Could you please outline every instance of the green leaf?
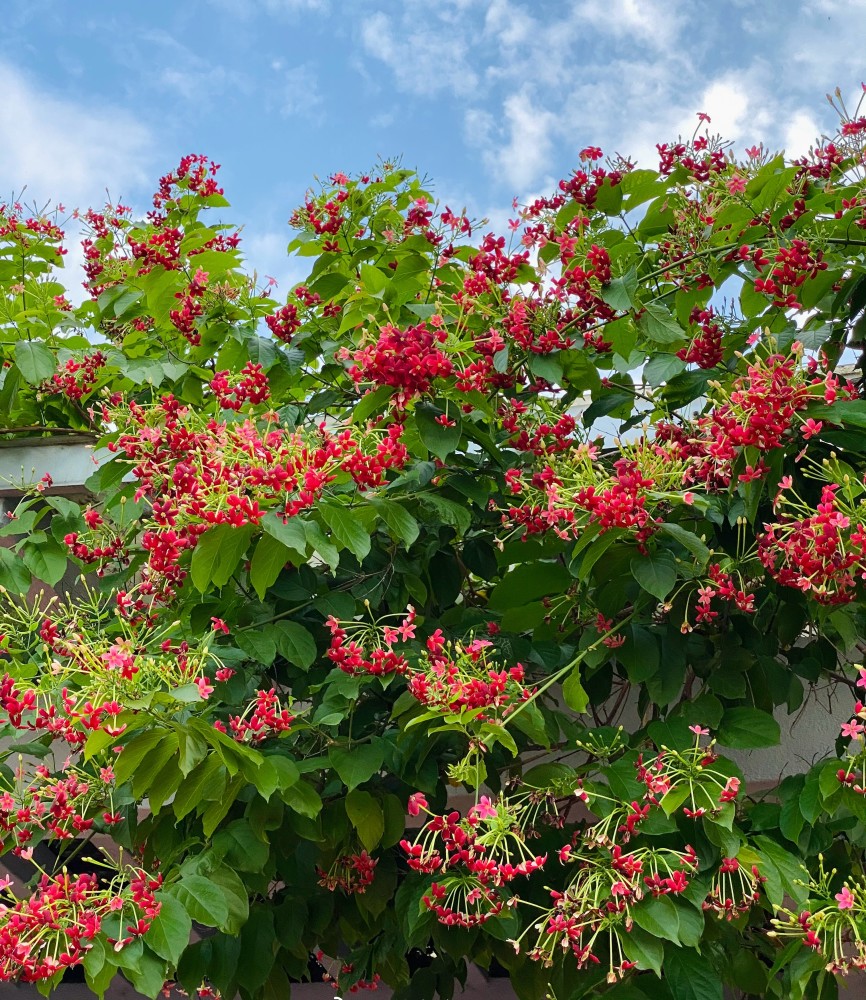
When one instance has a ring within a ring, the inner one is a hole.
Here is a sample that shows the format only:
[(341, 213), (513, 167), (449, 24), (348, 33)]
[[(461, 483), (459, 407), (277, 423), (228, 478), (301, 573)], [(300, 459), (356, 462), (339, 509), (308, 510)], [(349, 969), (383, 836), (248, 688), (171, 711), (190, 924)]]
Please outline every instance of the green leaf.
[(159, 914), (152, 922), (147, 935), (147, 944), (153, 951), (176, 967), (183, 952), (189, 943), (192, 926), (192, 919), (180, 901), (166, 892), (161, 892), (156, 896), (161, 905)]
[(192, 580), (197, 589), (203, 593), (213, 584), (218, 587), (224, 586), (231, 577), (245, 552), (253, 531), (252, 526), (236, 527), (226, 524), (221, 524), (207, 531), (199, 539), (193, 552), (190, 569)]
[(38, 385), (50, 378), (56, 369), (56, 360), (52, 351), (45, 343), (38, 341), (21, 340), (16, 343), (14, 353), (17, 368), (26, 381), (32, 385)]
[(10, 593), (18, 595), (27, 593), (31, 585), (31, 575), (23, 561), (10, 549), (0, 546), (0, 585), (6, 588)]
[(469, 528), (472, 522), (472, 516), (466, 505), (462, 505), (439, 495), (431, 493), (423, 493), (420, 498), (422, 505), (430, 509), (436, 517), (440, 519), (442, 523), (452, 526), (456, 529), (458, 535), (463, 535)]
[(655, 937), (668, 940), (679, 945), (679, 922), (676, 908), (672, 900), (666, 896), (660, 896), (656, 898), (651, 897), (634, 906), (630, 911), (636, 924)]
[(338, 542), (341, 548), (347, 548), (361, 562), (369, 554), (371, 547), (371, 541), (369, 533), (359, 523), (355, 514), (348, 508), (332, 504), (322, 505), (319, 509), (324, 520), (331, 530), (333, 538)]
[(647, 363), (643, 371), (643, 378), (647, 385), (656, 387), (668, 381), (685, 370), (685, 363), (679, 358), (672, 354), (658, 353), (653, 355)]
[(461, 421), (459, 415), (450, 416), (455, 420), (455, 426), (445, 426), (437, 421), (437, 417), (442, 416), (440, 409), (427, 404), (419, 404), (415, 412), (415, 421), (421, 440), (431, 453), (443, 461), (458, 447), (462, 431)]
[(661, 941), (638, 926), (634, 926), (630, 932), (623, 935), (620, 939), (624, 953), (629, 961), (635, 962), (638, 968), (647, 971), (654, 971), (657, 976), (661, 976), (662, 963), (664, 955), (664, 947)]
[(26, 541), (21, 550), (21, 555), (24, 563), (36, 579), (50, 586), (57, 584), (63, 576), (67, 565), (67, 549), (51, 535), (47, 536), (42, 532), (34, 532)]
[(155, 729), (147, 731), (136, 736), (127, 744), (123, 748), (114, 766), (117, 784), (122, 784), (138, 771), (139, 766), (162, 747), (169, 746), (177, 747), (177, 735), (163, 729)]
[(253, 660), (261, 665), (268, 666), (273, 663), (277, 652), (275, 637), (268, 631), (253, 628), (237, 632), (236, 639), (237, 645)]
[(318, 654), (315, 641), (307, 629), (298, 623), (290, 621), (279, 621), (269, 630), (269, 634), (273, 636), (277, 649), (282, 656), (290, 662), (304, 669), (309, 668), (315, 661)]
[(631, 573), (634, 578), (644, 590), (662, 602), (676, 584), (677, 574), (674, 558), (671, 554), (665, 551), (645, 555), (639, 554), (633, 557), (630, 564)]
[(219, 927), (225, 934), (233, 936), (237, 935), (249, 917), (249, 895), (246, 887), (238, 875), (229, 867), (225, 865), (219, 865), (208, 876), (220, 892), (227, 905), (228, 913), (226, 919)]
[(338, 549), (325, 534), (319, 524), (314, 521), (307, 521), (304, 525), (307, 541), (310, 546), (333, 571), (337, 568), (340, 559)]
[(362, 844), (368, 851), (372, 851), (380, 842), (384, 832), (384, 816), (379, 802), (368, 792), (356, 789), (348, 793), (345, 802), (346, 812), (352, 825), (357, 831)]
[(247, 819), (237, 819), (216, 833), (213, 840), (213, 848), (220, 858), (234, 868), (240, 871), (255, 873), (263, 871), (270, 855), (269, 845), (256, 836)]
[(292, 810), (313, 820), (319, 813), (323, 804), (321, 798), (314, 788), (307, 782), (301, 780), (287, 788), (282, 790), (282, 799)]
[(390, 386), (381, 386), (375, 390), (366, 393), (352, 409), (351, 418), (352, 423), (361, 423), (378, 411), (386, 406), (394, 391)]
[(213, 796), (221, 798), (226, 785), (226, 770), (219, 756), (215, 753), (206, 757), (204, 761), (194, 768), (180, 785), (172, 803), (172, 810), (179, 821)]
[(365, 291), (374, 297), (378, 298), (382, 297), (389, 283), (389, 279), (383, 271), (373, 265), (362, 264), (360, 270), (361, 283)]
[(717, 737), (719, 744), (732, 749), (744, 749), (765, 748), (778, 745), (780, 741), (780, 726), (773, 716), (759, 709), (748, 707), (727, 708), (718, 727)]
[(666, 522), (661, 525), (661, 531), (673, 538), (691, 553), (698, 561), (699, 566), (705, 567), (710, 557), (710, 550), (706, 545), (697, 535), (678, 524)]
[(402, 542), (407, 550), (416, 540), (420, 532), (419, 524), (414, 517), (406, 511), (404, 507), (396, 501), (386, 500), (371, 496), (368, 501), (387, 526), (393, 538)]
[(350, 791), (369, 779), (381, 769), (385, 754), (385, 742), (377, 739), (371, 743), (363, 744), (357, 744), (352, 748), (334, 747), (329, 751), (329, 758), (332, 765), (341, 779)]
[(603, 301), (612, 308), (622, 312), (629, 311), (635, 304), (634, 298), (638, 284), (636, 268), (632, 268), (621, 276), (613, 278), (607, 285), (603, 287), (600, 294)]
[(180, 881), (170, 886), (168, 890), (193, 920), (210, 927), (223, 927), (229, 915), (229, 907), (227, 899), (219, 887), (209, 878), (194, 874), (184, 876)]
[(260, 600), (264, 600), (266, 594), (269, 588), (275, 583), (290, 557), (292, 551), (281, 542), (267, 534), (263, 534), (257, 542), (250, 566), (250, 580)]
[(722, 980), (705, 956), (700, 956), (693, 950), (669, 945), (665, 947), (664, 967), (665, 979), (674, 1000), (723, 1000), (723, 991)]
[(567, 590), (574, 581), (568, 571), (560, 562), (533, 562), (519, 565), (505, 576), (502, 582), (496, 586), (490, 594), (489, 605), (493, 610), (505, 610), (509, 608), (522, 606), (530, 601)]
[(686, 334), (666, 307), (657, 303), (651, 303), (646, 306), (639, 320), (640, 327), (649, 339), (660, 344), (671, 344), (685, 339)]
[(589, 702), (589, 697), (581, 682), (580, 669), (576, 666), (563, 683), (562, 686), (563, 697), (566, 703), (572, 710), (578, 714), (582, 714), (585, 712)]
[(532, 354), (529, 359), (529, 368), (533, 375), (543, 379), (553, 385), (557, 385), (562, 383), (564, 372), (563, 362), (561, 358), (561, 351), (546, 355)]
[(307, 540), (303, 522), (295, 518), (289, 518), (284, 524), (282, 518), (272, 511), (268, 511), (262, 519), (261, 526), (267, 534), (281, 543), (298, 556), (300, 562), (305, 559), (307, 548)]

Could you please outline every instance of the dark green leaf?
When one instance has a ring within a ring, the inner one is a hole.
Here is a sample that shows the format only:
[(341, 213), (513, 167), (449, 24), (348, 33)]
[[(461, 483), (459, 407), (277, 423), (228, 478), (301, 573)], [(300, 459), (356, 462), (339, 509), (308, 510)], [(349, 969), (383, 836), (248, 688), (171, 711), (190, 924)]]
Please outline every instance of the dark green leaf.
[(21, 340), (16, 343), (14, 351), (16, 366), (25, 380), (32, 385), (38, 385), (51, 377), (56, 368), (56, 360), (52, 351), (45, 343), (38, 341)]
[(156, 896), (161, 904), (159, 913), (152, 923), (147, 935), (147, 944), (156, 954), (167, 960), (176, 967), (183, 952), (189, 943), (192, 926), (192, 920), (182, 903), (173, 896), (164, 891)]

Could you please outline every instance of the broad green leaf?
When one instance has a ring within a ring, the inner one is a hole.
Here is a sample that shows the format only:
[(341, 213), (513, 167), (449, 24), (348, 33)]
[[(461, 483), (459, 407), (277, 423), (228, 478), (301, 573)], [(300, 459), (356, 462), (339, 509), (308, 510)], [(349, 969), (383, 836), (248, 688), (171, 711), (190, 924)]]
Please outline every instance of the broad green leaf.
[(666, 896), (650, 897), (631, 908), (631, 914), (636, 924), (655, 937), (669, 940), (675, 944), (679, 944), (679, 922), (676, 908), (672, 900)]
[(276, 642), (274, 636), (270, 631), (266, 631), (256, 628), (252, 628), (237, 632), (236, 639), (237, 645), (255, 661), (265, 666), (269, 666), (274, 661), (277, 651)]
[(634, 926), (630, 932), (623, 935), (621, 940), (623, 951), (628, 959), (636, 963), (638, 968), (647, 971), (653, 971), (660, 977), (664, 955), (664, 947), (661, 940), (643, 930), (638, 926)]
[(649, 339), (660, 344), (671, 344), (685, 339), (686, 334), (666, 307), (657, 303), (648, 303), (639, 319), (639, 325)]
[(246, 872), (262, 872), (270, 854), (269, 844), (255, 835), (247, 819), (237, 819), (216, 833), (213, 840), (213, 848), (219, 857), (234, 869)]
[(371, 496), (369, 503), (386, 524), (393, 538), (403, 542), (404, 546), (408, 549), (418, 537), (420, 530), (418, 523), (412, 515), (408, 513), (400, 503)]
[(579, 714), (584, 714), (589, 703), (589, 697), (581, 682), (580, 669), (576, 666), (563, 683), (562, 686), (563, 697), (567, 705), (574, 711)]
[(710, 557), (710, 550), (702, 540), (697, 535), (678, 524), (667, 522), (661, 525), (661, 531), (669, 535), (695, 556), (700, 567), (705, 567)]
[(653, 553), (635, 555), (631, 561), (630, 567), (632, 575), (639, 584), (641, 588), (662, 602), (675, 586), (677, 577), (676, 565), (673, 556), (665, 550)]
[(501, 583), (496, 586), (491, 593), (489, 601), (490, 607), (495, 610), (505, 610), (548, 595), (564, 592), (574, 582), (568, 571), (561, 563), (545, 562), (534, 562), (520, 565), (507, 574)]
[(340, 559), (338, 549), (325, 534), (319, 524), (314, 521), (308, 521), (303, 524), (308, 544), (329, 567), (332, 571), (336, 570)]
[(27, 593), (31, 585), (31, 575), (23, 561), (10, 549), (0, 546), (0, 585), (6, 588), (10, 593), (18, 595)]
[(16, 343), (14, 351), (16, 367), (25, 380), (32, 385), (38, 385), (50, 378), (56, 369), (56, 359), (50, 348), (44, 343), (40, 341), (21, 340)]
[(193, 920), (210, 927), (223, 927), (229, 915), (228, 902), (221, 888), (209, 878), (194, 874), (184, 876), (180, 881), (170, 886), (167, 891), (177, 900)]
[(164, 729), (153, 729), (142, 733), (132, 738), (129, 743), (125, 744), (114, 766), (117, 784), (121, 784), (137, 773), (143, 762), (150, 758), (162, 748), (168, 746), (173, 753), (177, 746), (177, 734)]
[(462, 424), (458, 414), (448, 414), (449, 418), (454, 421), (454, 426), (445, 426), (436, 419), (443, 416), (440, 410), (427, 404), (421, 404), (415, 410), (415, 421), (421, 440), (431, 453), (443, 461), (458, 448), (462, 431)]
[(331, 530), (332, 536), (339, 544), (341, 548), (347, 548), (361, 562), (369, 554), (371, 547), (370, 535), (358, 521), (356, 516), (349, 508), (331, 504), (319, 507), (323, 519)]
[(301, 780), (282, 790), (282, 799), (292, 810), (303, 816), (313, 819), (320, 813), (323, 804), (321, 798), (312, 785), (305, 781)]
[(273, 637), (278, 652), (288, 660), (303, 669), (309, 668), (315, 661), (318, 655), (315, 641), (309, 631), (298, 623), (290, 621), (281, 621), (274, 624), (269, 630), (268, 634)]
[(781, 736), (779, 723), (768, 713), (752, 707), (727, 708), (718, 727), (717, 738), (720, 745), (733, 749), (747, 749), (772, 747), (779, 744)]
[(62, 578), (67, 566), (67, 549), (51, 535), (46, 536), (43, 532), (36, 532), (29, 537), (21, 548), (20, 552), (25, 565), (31, 572), (36, 579), (50, 586), (57, 584)]
[(723, 992), (722, 979), (705, 956), (701, 956), (691, 949), (669, 945), (664, 948), (664, 972), (673, 1000), (723, 1000)]
[(280, 541), (265, 533), (258, 540), (250, 565), (250, 580), (260, 600), (264, 600), (266, 594), (270, 586), (274, 584), (291, 556), (291, 550)]
[(261, 523), (262, 528), (268, 535), (277, 540), (300, 557), (299, 561), (304, 559), (307, 551), (307, 540), (303, 522), (295, 518), (289, 518), (285, 523), (274, 511), (269, 511), (263, 517)]
[(181, 955), (189, 943), (192, 926), (192, 919), (180, 901), (166, 892), (161, 892), (156, 896), (160, 904), (160, 912), (152, 922), (147, 935), (147, 944), (156, 954), (169, 961), (173, 966), (177, 965)]
[(381, 769), (385, 754), (385, 743), (377, 738), (371, 743), (357, 744), (350, 748), (334, 747), (329, 751), (329, 759), (336, 772), (350, 791), (371, 778)]
[(366, 850), (371, 851), (379, 844), (384, 832), (384, 816), (379, 802), (368, 792), (356, 789), (347, 794), (345, 802), (346, 812), (362, 843)]
[(224, 586), (232, 576), (246, 550), (253, 530), (251, 526), (236, 527), (226, 524), (221, 524), (207, 531), (199, 539), (193, 552), (190, 571), (193, 583), (200, 592), (205, 592), (211, 584), (220, 587)]
[(636, 268), (631, 268), (621, 276), (613, 278), (607, 285), (603, 287), (600, 294), (603, 301), (612, 308), (622, 312), (630, 310), (634, 305), (638, 282)]

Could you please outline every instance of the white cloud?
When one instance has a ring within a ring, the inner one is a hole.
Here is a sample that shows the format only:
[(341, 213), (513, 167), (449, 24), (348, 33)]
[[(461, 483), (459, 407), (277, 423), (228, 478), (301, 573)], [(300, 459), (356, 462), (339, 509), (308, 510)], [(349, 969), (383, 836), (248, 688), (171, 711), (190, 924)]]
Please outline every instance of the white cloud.
[(106, 188), (110, 188), (112, 197), (129, 199), (151, 176), (150, 164), (155, 143), (150, 130), (129, 112), (102, 103), (98, 106), (87, 106), (42, 90), (22, 74), (4, 63), (0, 63), (0, 133), (5, 137), (0, 149), (0, 189), (6, 195), (27, 185), (26, 199), (64, 201), (68, 206), (104, 203)]
[(593, 0), (584, 0), (575, 11), (574, 23), (591, 25), (600, 32), (635, 43), (645, 42), (660, 49), (666, 49), (677, 39), (683, 27), (683, 19), (674, 0), (607, 0), (603, 4)]
[(322, 105), (323, 99), (319, 89), (317, 75), (310, 65), (301, 65), (280, 70), (281, 78), (279, 88), (279, 93), (275, 95), (279, 111), (283, 116), (290, 117), (294, 116), (309, 117)]
[(469, 16), (455, 19), (454, 4), (460, 5), (463, 0), (451, 0), (451, 6), (435, 7), (435, 15), (427, 4), (418, 0), (409, 0), (403, 4), (402, 16), (396, 21), (382, 11), (376, 11), (363, 18), (360, 31), (362, 45), (367, 54), (383, 63), (391, 70), (400, 90), (430, 97), (445, 90), (460, 95), (469, 95), (475, 88), (479, 79), (470, 64), (470, 34), (467, 30)]
[(465, 128), (470, 141), (482, 148), (484, 161), (498, 179), (509, 185), (515, 194), (523, 195), (528, 187), (542, 180), (549, 168), (558, 121), (557, 116), (534, 101), (526, 89), (508, 95), (502, 104), (502, 124), (497, 123), (491, 114), (475, 109), (468, 111), (465, 118)]

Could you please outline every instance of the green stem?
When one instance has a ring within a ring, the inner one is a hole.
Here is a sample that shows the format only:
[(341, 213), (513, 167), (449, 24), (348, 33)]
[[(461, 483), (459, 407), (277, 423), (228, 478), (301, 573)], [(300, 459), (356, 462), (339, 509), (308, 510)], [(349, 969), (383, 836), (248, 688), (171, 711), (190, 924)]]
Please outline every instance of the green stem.
[(519, 705), (504, 721), (508, 724), (525, 708), (533, 702), (542, 694), (563, 678), (582, 662), (586, 655), (598, 648), (608, 638), (618, 633), (621, 627), (631, 620), (636, 612), (632, 611), (614, 627), (599, 636), (597, 640), (581, 651), (565, 666), (557, 671), (528, 698)]

